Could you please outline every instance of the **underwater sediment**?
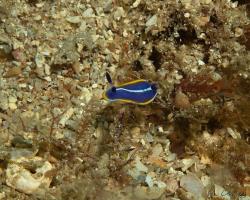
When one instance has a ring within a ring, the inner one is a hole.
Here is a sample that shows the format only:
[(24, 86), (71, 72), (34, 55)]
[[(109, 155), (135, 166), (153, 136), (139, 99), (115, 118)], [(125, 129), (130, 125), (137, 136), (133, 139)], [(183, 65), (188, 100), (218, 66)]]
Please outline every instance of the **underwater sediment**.
[[(0, 2), (0, 171), (0, 199), (111, 199), (137, 199), (142, 200), (159, 199), (180, 200), (193, 199), (250, 199), (250, 91), (250, 2), (242, 0), (162, 0), (120, 0), (81, 0), (77, 1), (67, 0), (10, 0)], [(140, 106), (135, 102), (109, 102), (109, 98), (103, 99), (103, 93), (113, 86), (129, 83), (129, 88), (121, 87), (126, 93), (126, 100), (136, 99), (143, 100)], [(146, 95), (146, 91), (155, 92), (157, 88), (157, 97), (153, 92), (148, 100), (145, 96), (135, 97), (134, 95)], [(140, 79), (145, 80), (143, 86), (136, 85)], [(106, 80), (105, 74), (108, 72), (113, 79)], [(150, 89), (151, 84), (156, 86)]]

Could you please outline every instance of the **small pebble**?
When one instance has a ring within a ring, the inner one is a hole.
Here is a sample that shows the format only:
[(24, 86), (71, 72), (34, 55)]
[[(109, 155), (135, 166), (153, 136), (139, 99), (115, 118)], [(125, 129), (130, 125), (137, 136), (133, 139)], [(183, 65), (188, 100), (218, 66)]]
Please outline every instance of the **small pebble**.
[(6, 195), (5, 196), (5, 192), (1, 192), (0, 195), (0, 200), (5, 199)]
[(182, 167), (182, 171), (186, 171), (188, 169), (195, 163), (194, 159), (190, 158), (185, 158), (187, 159), (182, 159), (182, 162), (184, 166)]
[(132, 8), (134, 8), (138, 7), (139, 3), (140, 5), (141, 0), (137, 0), (133, 3)]
[(190, 13), (184, 13), (184, 17), (187, 18), (191, 17), (190, 16)]
[(216, 184), (214, 185), (215, 187), (215, 195), (219, 197), (222, 197), (223, 195), (223, 199), (226, 200), (231, 200), (231, 194), (222, 187), (222, 186)]
[(176, 191), (179, 187), (177, 180), (173, 178), (170, 178), (166, 180), (166, 184), (167, 182), (166, 186), (166, 190), (171, 193), (175, 193)]
[(204, 189), (204, 187), (200, 179), (196, 176), (192, 174), (187, 174), (189, 175), (185, 175), (181, 177), (180, 182), (180, 186), (182, 187), (187, 191), (198, 197), (201, 197), (203, 193)]
[(175, 98), (175, 105), (177, 108), (186, 109), (190, 107), (190, 103), (189, 98), (187, 95), (180, 91), (177, 91)]
[(81, 88), (81, 94), (79, 98), (79, 99), (84, 101), (84, 103), (89, 103), (89, 102), (91, 99), (93, 95), (88, 88), (84, 87), (85, 88)]
[(65, 126), (66, 123), (74, 113), (74, 109), (72, 107), (68, 109), (63, 115), (60, 121), (59, 120), (59, 124), (62, 124), (60, 125)]
[(71, 17), (67, 17), (66, 20), (71, 23), (76, 24), (80, 23), (82, 20), (80, 16), (69, 16)]
[(94, 16), (94, 12), (92, 8), (89, 8), (83, 12), (83, 17), (88, 18), (89, 17), (93, 17)]
[(141, 162), (139, 157), (136, 157), (136, 167), (138, 171), (144, 172), (148, 172), (148, 168)]
[(114, 13), (114, 19), (118, 21), (123, 17), (125, 16), (125, 12), (123, 8), (122, 7), (118, 7)]
[(148, 27), (156, 25), (157, 21), (157, 15), (154, 15), (148, 19), (146, 23), (147, 28)]
[(17, 109), (17, 104), (16, 106), (17, 98), (13, 96), (11, 96), (8, 98), (9, 104), (8, 105), (11, 110), (13, 110)]
[(34, 16), (34, 20), (37, 21), (41, 20), (43, 18), (39, 15), (35, 15), (37, 16)]
[(4, 76), (5, 78), (9, 78), (17, 76), (21, 74), (22, 72), (21, 68), (19, 67), (13, 67), (9, 68)]
[(233, 128), (228, 127), (227, 130), (227, 131), (231, 136), (232, 138), (237, 139), (241, 139), (241, 135), (238, 131), (231, 129)]
[(243, 29), (238, 27), (236, 28), (235, 29), (235, 37), (239, 37), (243, 35)]
[(131, 135), (134, 137), (138, 137), (140, 134), (140, 128), (139, 127), (135, 127), (131, 129)]

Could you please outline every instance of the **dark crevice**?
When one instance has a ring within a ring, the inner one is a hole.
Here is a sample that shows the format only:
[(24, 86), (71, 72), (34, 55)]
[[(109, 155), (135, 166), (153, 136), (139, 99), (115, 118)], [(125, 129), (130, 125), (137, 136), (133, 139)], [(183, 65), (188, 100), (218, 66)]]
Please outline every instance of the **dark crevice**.
[(219, 26), (223, 25), (222, 21), (219, 19), (216, 13), (214, 13), (214, 14), (210, 16), (210, 21), (215, 27), (219, 27)]
[(62, 70), (71, 69), (72, 68), (72, 64), (68, 63), (63, 63), (65, 64), (52, 64), (51, 67), (51, 71), (52, 73), (56, 73)]
[(143, 68), (141, 62), (139, 60), (135, 60), (133, 63), (132, 68), (133, 71), (139, 71), (143, 70)]
[(250, 1), (249, 4), (246, 5), (246, 9), (247, 17), (250, 18)]
[(211, 120), (210, 118), (207, 124), (207, 128), (210, 132), (211, 130), (211, 133), (214, 133), (215, 130), (218, 129), (222, 128), (222, 126), (219, 121), (215, 118), (211, 118)]
[(183, 157), (185, 153), (185, 149), (187, 138), (188, 138), (190, 133), (189, 129), (189, 125), (190, 123), (188, 119), (181, 117), (177, 118), (176, 117), (175, 126), (175, 134), (171, 135), (170, 136), (169, 138), (171, 142), (171, 147), (170, 145), (171, 152), (176, 153), (179, 158), (181, 158)]
[(155, 71), (159, 70), (161, 66), (162, 62), (161, 64), (162, 57), (161, 53), (154, 47), (152, 48), (152, 52), (150, 56), (149, 55), (149, 60), (151, 60), (155, 68)]
[(204, 55), (203, 60), (204, 63), (207, 64), (208, 64), (210, 55), (207, 51)]
[(179, 37), (176, 38), (176, 41), (181, 44), (189, 44), (194, 42), (198, 39), (197, 36), (195, 29), (193, 27), (189, 27), (186, 29), (182, 29), (178, 30)]

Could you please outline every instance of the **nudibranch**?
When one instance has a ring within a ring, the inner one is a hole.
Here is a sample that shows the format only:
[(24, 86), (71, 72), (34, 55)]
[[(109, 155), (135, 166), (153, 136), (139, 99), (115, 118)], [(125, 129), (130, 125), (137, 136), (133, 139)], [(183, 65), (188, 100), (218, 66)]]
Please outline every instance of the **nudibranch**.
[(155, 84), (150, 83), (146, 80), (142, 79), (135, 80), (130, 82), (115, 86), (113, 85), (112, 80), (109, 74), (107, 73), (106, 72), (106, 77), (108, 82), (111, 84), (111, 88), (104, 92), (103, 95), (104, 99), (105, 99), (112, 102), (116, 101), (123, 102), (132, 103), (141, 105), (145, 105), (150, 103), (154, 100), (157, 95), (157, 89)]

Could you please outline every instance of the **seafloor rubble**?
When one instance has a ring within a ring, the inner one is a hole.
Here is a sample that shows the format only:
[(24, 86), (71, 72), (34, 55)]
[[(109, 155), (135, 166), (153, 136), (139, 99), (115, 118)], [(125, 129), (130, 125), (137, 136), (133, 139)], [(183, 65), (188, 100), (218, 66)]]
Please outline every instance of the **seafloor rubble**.
[[(9, 0), (0, 2), (0, 175), (0, 199), (38, 199), (55, 200), (85, 199), (110, 200), (114, 199), (135, 200), (167, 199), (171, 200), (208, 199), (250, 199), (250, 193), (250, 72), (250, 2), (242, 0), (149, 0)], [(109, 87), (105, 77), (106, 72), (110, 73), (115, 83), (122, 83), (141, 78), (157, 83), (158, 95), (154, 102), (145, 106), (117, 103), (110, 104), (102, 99), (102, 93)]]

